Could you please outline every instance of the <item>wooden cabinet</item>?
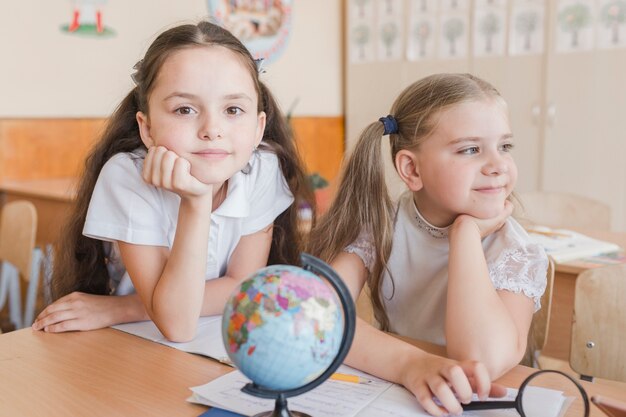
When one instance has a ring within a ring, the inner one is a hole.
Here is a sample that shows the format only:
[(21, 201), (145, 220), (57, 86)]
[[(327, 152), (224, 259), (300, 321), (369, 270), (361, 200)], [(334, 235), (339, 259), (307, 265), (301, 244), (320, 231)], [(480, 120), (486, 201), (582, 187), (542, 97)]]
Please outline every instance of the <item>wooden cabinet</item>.
[[(347, 148), (351, 149), (361, 129), (382, 115), (386, 115), (394, 99), (401, 90), (412, 82), (426, 75), (439, 72), (472, 72), (495, 85), (509, 104), (511, 125), (516, 139), (515, 157), (520, 171), (517, 190), (522, 192), (539, 190), (571, 192), (604, 202), (612, 208), (612, 230), (626, 231), (626, 84), (626, 48), (602, 49), (564, 53), (556, 51), (558, 1), (544, 1), (545, 13), (544, 53), (532, 55), (489, 57), (469, 57), (453, 60), (433, 59), (415, 62), (405, 60), (381, 63), (346, 64), (346, 98)], [(401, 188), (389, 162), (388, 170), (393, 194), (398, 194)], [(506, 13), (510, 16), (513, 3), (509, 0)]]

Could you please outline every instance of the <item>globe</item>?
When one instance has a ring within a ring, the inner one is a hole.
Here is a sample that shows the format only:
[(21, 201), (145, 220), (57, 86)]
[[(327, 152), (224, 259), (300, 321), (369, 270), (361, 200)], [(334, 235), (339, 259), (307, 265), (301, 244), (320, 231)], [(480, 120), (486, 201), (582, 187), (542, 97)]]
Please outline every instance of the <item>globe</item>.
[(226, 303), (223, 316), (222, 332), (224, 344), (229, 357), (238, 369), (253, 382), (244, 387), (245, 392), (265, 398), (274, 398), (286, 408), (285, 397), (301, 394), (317, 386), (330, 376), (343, 360), (348, 351), (354, 334), (355, 320), (354, 304), (347, 288), (331, 267), (311, 255), (301, 254), (304, 268), (286, 265), (276, 265), (263, 268), (253, 274), (237, 288)]

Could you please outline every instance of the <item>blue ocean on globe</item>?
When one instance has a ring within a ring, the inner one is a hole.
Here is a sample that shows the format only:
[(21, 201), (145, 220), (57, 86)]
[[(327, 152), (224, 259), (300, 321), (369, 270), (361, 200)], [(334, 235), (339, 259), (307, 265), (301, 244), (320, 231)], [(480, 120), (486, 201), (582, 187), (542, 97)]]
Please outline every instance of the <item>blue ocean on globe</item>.
[(344, 320), (340, 301), (335, 291), (327, 281), (308, 271), (292, 266), (276, 265), (261, 269), (243, 283), (226, 304), (223, 319), (223, 340), (230, 358), (240, 371), (258, 385), (270, 389), (283, 391), (300, 387), (315, 379), (326, 370), (338, 353), (343, 336)]

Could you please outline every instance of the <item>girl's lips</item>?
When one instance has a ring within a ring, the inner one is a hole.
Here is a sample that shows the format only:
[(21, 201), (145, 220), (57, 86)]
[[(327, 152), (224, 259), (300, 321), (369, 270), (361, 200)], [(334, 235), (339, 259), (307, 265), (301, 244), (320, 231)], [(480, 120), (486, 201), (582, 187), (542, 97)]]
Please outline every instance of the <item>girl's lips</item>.
[(227, 157), (230, 153), (224, 150), (203, 150), (205, 151), (194, 152), (194, 155), (200, 156), (200, 157), (208, 159), (221, 159)]
[(499, 193), (505, 189), (504, 185), (500, 187), (492, 187), (478, 188), (474, 190), (480, 192), (482, 193), (495, 194)]

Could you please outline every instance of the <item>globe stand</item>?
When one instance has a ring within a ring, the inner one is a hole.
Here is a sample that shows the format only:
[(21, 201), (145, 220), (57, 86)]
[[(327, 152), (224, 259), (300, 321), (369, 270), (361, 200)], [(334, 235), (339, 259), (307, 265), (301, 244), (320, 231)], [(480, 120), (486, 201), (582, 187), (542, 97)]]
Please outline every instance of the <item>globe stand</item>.
[(287, 401), (284, 395), (280, 394), (276, 400), (275, 405), (275, 409), (272, 411), (263, 412), (256, 415), (252, 417), (313, 417), (308, 414), (302, 412), (294, 411), (290, 411), (287, 406)]
[(275, 410), (257, 414), (253, 417), (312, 417), (306, 413), (288, 410), (286, 398), (299, 395), (309, 391), (318, 386), (331, 376), (341, 364), (347, 355), (354, 337), (356, 322), (356, 312), (355, 305), (349, 290), (337, 273), (325, 262), (306, 253), (301, 253), (302, 268), (325, 277), (337, 293), (344, 313), (344, 325), (341, 346), (335, 358), (324, 372), (312, 381), (300, 387), (281, 391), (266, 388), (253, 383), (246, 384), (241, 390), (246, 393), (260, 398), (275, 399)]

